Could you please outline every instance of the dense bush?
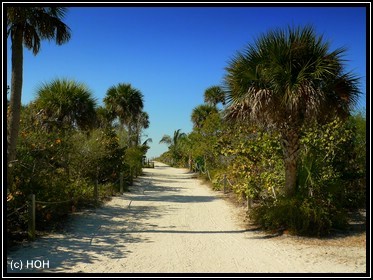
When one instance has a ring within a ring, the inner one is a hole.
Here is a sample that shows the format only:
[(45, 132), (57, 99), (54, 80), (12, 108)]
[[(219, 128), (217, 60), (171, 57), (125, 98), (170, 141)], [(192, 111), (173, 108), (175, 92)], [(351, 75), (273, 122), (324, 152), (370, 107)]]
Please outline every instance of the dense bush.
[(226, 191), (230, 190), (236, 193), (239, 200), (243, 199), (258, 200), (262, 199), (268, 196), (275, 197), (281, 194), (281, 187), (284, 181), (283, 165), (281, 159), (282, 153), (280, 144), (278, 139), (278, 135), (269, 131), (262, 130), (257, 127), (251, 126), (251, 127), (240, 124), (237, 124), (232, 126), (228, 126), (214, 146), (214, 152), (216, 159), (220, 164), (216, 164), (216, 169), (211, 171), (213, 175), (213, 183), (215, 189), (222, 189), (224, 180), (222, 179), (226, 176), (228, 183), (225, 184)]
[(346, 229), (347, 223), (346, 214), (344, 210), (335, 206), (331, 201), (310, 197), (300, 197), (286, 198), (282, 197), (276, 200), (270, 199), (263, 200), (260, 205), (255, 208), (250, 212), (250, 216), (255, 222), (263, 227), (263, 229), (274, 231), (284, 230), (288, 230), (291, 234), (311, 236), (325, 236), (331, 233), (333, 229)]
[[(133, 176), (141, 175), (141, 160), (149, 147), (145, 145), (134, 145), (129, 147), (128, 135), (123, 128), (117, 128), (109, 118), (104, 108), (100, 108), (99, 118), (95, 118), (95, 102), (91, 99), (89, 91), (85, 92), (83, 98), (77, 98), (68, 90), (75, 90), (74, 82), (62, 81), (56, 91), (47, 84), (42, 87), (36, 100), (28, 105), (23, 107), (21, 112), (20, 135), (17, 145), (17, 159), (13, 164), (13, 177), (12, 184), (8, 186), (7, 201), (7, 213), (11, 214), (7, 220), (7, 231), (11, 237), (18, 233), (26, 231), (28, 218), (26, 205), (30, 200), (30, 194), (35, 194), (36, 200), (36, 228), (40, 230), (51, 229), (62, 222), (68, 213), (87, 207), (96, 206), (115, 193), (119, 191), (119, 182), (120, 174), (124, 173), (125, 185), (131, 183)], [(85, 111), (80, 110), (86, 102), (90, 106), (89, 114), (84, 117)], [(58, 107), (60, 101), (67, 106)], [(60, 82), (56, 80), (52, 85)], [(142, 132), (139, 126), (138, 133)], [(66, 90), (65, 94), (59, 93)]]
[(348, 210), (365, 207), (365, 185), (363, 185), (365, 174), (357, 152), (363, 148), (356, 145), (357, 139), (361, 138), (356, 128), (356, 123), (354, 115), (346, 122), (336, 119), (324, 125), (317, 125), (311, 126), (305, 130), (302, 140), (303, 147), (298, 172), (297, 195), (291, 198), (266, 199), (261, 202), (259, 206), (252, 210), (251, 216), (254, 221), (266, 229), (273, 230), (286, 229), (295, 234), (301, 235), (322, 236), (329, 234), (334, 229), (345, 229), (347, 225), (347, 214)]
[(306, 195), (318, 197), (328, 197), (333, 200), (333, 204), (343, 208), (354, 209), (365, 206), (365, 187), (364, 182), (365, 174), (365, 164), (363, 165), (364, 160), (358, 159), (365, 155), (365, 147), (357, 147), (357, 140), (360, 136), (356, 128), (355, 116), (353, 116), (346, 122), (336, 119), (324, 125), (311, 127), (307, 129), (302, 140), (304, 148), (302, 153), (298, 175), (298, 191)]
[[(71, 147), (68, 140), (68, 134), (55, 131), (48, 132), (43, 128), (38, 120), (32, 117), (33, 113), (31, 106), (22, 110), (21, 128), (19, 140), (17, 146), (17, 160), (14, 165), (13, 173), (14, 178), (8, 194), (7, 209), (9, 213), (29, 202), (29, 194), (35, 194), (37, 201), (64, 201), (70, 199), (68, 192), (69, 176), (67, 171), (68, 161), (67, 154)], [(37, 204), (37, 215), (39, 230), (43, 220), (59, 220), (66, 212), (69, 204), (48, 206)], [(15, 232), (26, 229), (28, 216), (21, 213), (17, 213), (8, 218), (8, 228), (9, 232)], [(50, 215), (53, 211), (54, 215)], [(23, 223), (19, 223), (22, 219)]]
[(119, 178), (119, 173), (125, 169), (124, 162), (124, 158), (125, 148), (121, 148), (119, 144), (119, 139), (114, 130), (108, 130), (97, 129), (91, 131), (88, 135), (84, 133), (75, 133), (70, 139), (73, 147), (71, 151), (70, 160), (71, 174), (77, 178), (85, 178), (92, 182), (98, 181), (100, 184), (106, 182), (116, 182)]

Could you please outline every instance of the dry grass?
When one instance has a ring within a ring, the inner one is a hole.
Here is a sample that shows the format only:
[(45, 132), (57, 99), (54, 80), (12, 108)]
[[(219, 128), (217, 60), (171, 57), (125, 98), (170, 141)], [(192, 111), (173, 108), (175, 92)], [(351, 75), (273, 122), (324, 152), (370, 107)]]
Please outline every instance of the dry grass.
[(300, 237), (290, 236), (293, 241), (301, 243), (305, 245), (322, 246), (326, 246), (349, 247), (366, 247), (366, 232), (361, 232), (359, 233), (350, 233), (350, 235), (347, 234), (339, 236), (334, 236), (326, 238), (312, 238)]

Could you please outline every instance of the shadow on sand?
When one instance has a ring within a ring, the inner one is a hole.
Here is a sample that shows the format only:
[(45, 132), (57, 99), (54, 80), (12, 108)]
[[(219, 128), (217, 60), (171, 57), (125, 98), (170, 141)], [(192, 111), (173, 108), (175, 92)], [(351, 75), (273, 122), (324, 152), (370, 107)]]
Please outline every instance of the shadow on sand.
[[(106, 256), (112, 259), (126, 258), (132, 252), (126, 248), (128, 243), (153, 242), (140, 233), (210, 233), (223, 233), (225, 232), (201, 231), (195, 232), (165, 230), (159, 229), (158, 225), (150, 224), (148, 220), (160, 217), (173, 210), (159, 203), (145, 206), (133, 204), (129, 208), (127, 195), (116, 197), (116, 204), (108, 203), (102, 207), (92, 210), (75, 213), (70, 217), (63, 231), (38, 238), (36, 241), (12, 248), (8, 251), (7, 258), (8, 264), (6, 273), (18, 272), (29, 273), (52, 272), (70, 272), (72, 267), (80, 266), (83, 273), (86, 265), (97, 264), (101, 256)], [(188, 181), (193, 174), (182, 173), (164, 177), (162, 173), (152, 177), (150, 173), (135, 180), (135, 185), (130, 187), (130, 201), (146, 201), (186, 203), (200, 203), (213, 201), (216, 197), (210, 196), (202, 196), (184, 195), (180, 193), (184, 188), (181, 183), (177, 188), (169, 184), (183, 180)], [(20, 271), (11, 271), (9, 263), (15, 260), (22, 261), (25, 265), (28, 260), (48, 260), (50, 266), (46, 269), (24, 269)], [(171, 167), (165, 166), (155, 166), (160, 169), (166, 169)]]
[[(70, 217), (69, 221), (63, 232), (40, 237), (35, 241), (11, 248), (8, 252), (7, 258), (8, 262), (7, 269), (7, 273), (18, 272), (24, 273), (47, 272), (68, 272), (72, 267), (80, 264), (85, 266), (96, 262), (99, 256), (105, 255), (113, 259), (124, 258), (132, 252), (126, 249), (126, 243), (152, 242), (145, 237), (132, 234), (137, 230), (143, 230), (151, 228), (155, 226), (147, 223), (148, 219), (160, 216), (162, 212), (159, 207), (151, 206), (142, 206), (132, 207), (129, 209), (116, 206), (106, 205), (90, 213), (87, 211), (74, 214)], [(32, 268), (12, 271), (9, 263), (16, 260), (21, 262), (26, 265), (28, 260), (43, 260), (49, 262), (48, 269)], [(128, 232), (129, 228), (133, 233)]]

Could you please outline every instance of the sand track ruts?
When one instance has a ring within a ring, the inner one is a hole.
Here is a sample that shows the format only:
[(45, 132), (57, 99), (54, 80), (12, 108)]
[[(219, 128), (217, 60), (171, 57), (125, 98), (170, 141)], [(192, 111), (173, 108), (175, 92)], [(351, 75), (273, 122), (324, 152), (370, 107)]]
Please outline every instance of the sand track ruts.
[[(40, 237), (36, 241), (10, 251), (7, 256), (7, 272), (37, 272), (130, 273), (134, 272), (147, 273), (169, 272), (192, 273), (214, 272), (219, 273), (308, 273), (341, 273), (366, 272), (366, 248), (362, 246), (321, 246), (305, 244), (291, 240), (285, 236), (271, 238), (263, 232), (252, 230), (245, 230), (238, 221), (238, 210), (185, 170), (172, 168), (156, 161), (155, 169), (144, 169), (144, 175), (137, 179), (130, 192), (123, 195), (114, 197), (102, 207), (95, 210), (74, 214), (67, 226), (67, 232)], [(38, 266), (43, 263), (44, 268), (30, 268), (32, 262)], [(15, 262), (23, 264), (22, 270), (14, 267)]]

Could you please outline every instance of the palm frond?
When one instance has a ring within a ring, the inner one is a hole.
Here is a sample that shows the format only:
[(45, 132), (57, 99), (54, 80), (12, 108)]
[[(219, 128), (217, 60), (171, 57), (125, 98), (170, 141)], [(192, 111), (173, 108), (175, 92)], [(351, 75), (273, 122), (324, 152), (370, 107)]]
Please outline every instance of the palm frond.
[(63, 7), (7, 7), (7, 31), (8, 37), (16, 28), (21, 28), (23, 32), (23, 38), (24, 44), (28, 49), (32, 50), (35, 55), (39, 52), (42, 39), (50, 40), (54, 39), (58, 45), (65, 43), (71, 39), (71, 30), (62, 20), (66, 13), (67, 8)]
[(237, 53), (226, 68), (225, 84), (226, 98), (228, 105), (226, 112), (226, 118), (244, 118), (259, 121), (263, 123), (282, 123), (290, 120), (297, 123), (301, 123), (306, 119), (314, 119), (321, 114), (325, 114), (323, 107), (337, 109), (333, 111), (349, 111), (358, 94), (358, 79), (343, 73), (343, 58), (346, 48), (339, 48), (333, 51), (329, 51), (329, 43), (323, 40), (322, 36), (317, 36), (312, 25), (304, 27), (272, 30), (256, 39), (253, 44), (249, 44), (243, 51)]
[(50, 121), (52, 120), (56, 121), (61, 125), (65, 125), (71, 127), (76, 126), (81, 129), (85, 129), (93, 127), (96, 116), (96, 109), (97, 103), (96, 99), (92, 97), (92, 92), (85, 84), (77, 82), (73, 80), (63, 79), (55, 79), (48, 83), (43, 83), (37, 91), (37, 97), (34, 105), (38, 108), (43, 109), (43, 113), (46, 119)]
[(169, 145), (173, 144), (172, 143), (172, 140), (170, 136), (168, 135), (164, 135), (160, 141), (159, 140), (160, 145), (162, 143)]

